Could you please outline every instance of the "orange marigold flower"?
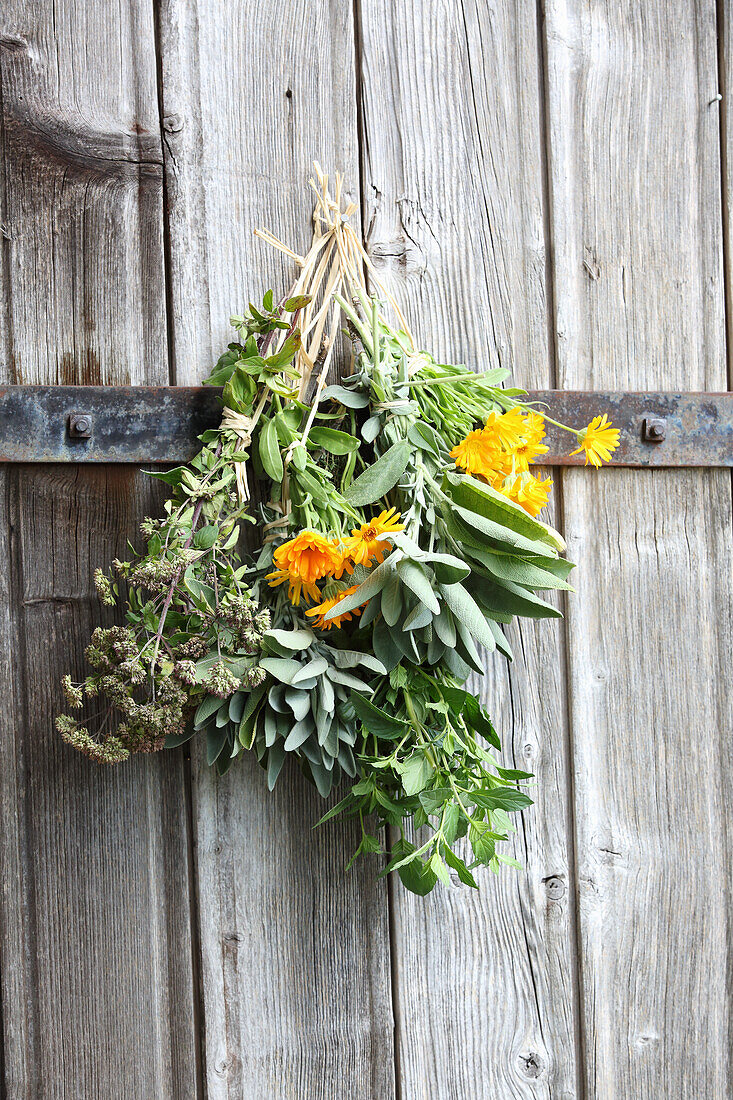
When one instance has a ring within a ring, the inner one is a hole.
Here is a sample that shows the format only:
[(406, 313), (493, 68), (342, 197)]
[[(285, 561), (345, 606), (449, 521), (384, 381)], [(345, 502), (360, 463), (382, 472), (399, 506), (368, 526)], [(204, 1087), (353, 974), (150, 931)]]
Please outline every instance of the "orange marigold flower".
[(291, 602), (294, 606), (299, 606), (302, 593), (312, 601), (320, 598), (320, 590), (315, 583), (311, 584), (306, 583), (300, 578), (294, 577), (285, 569), (278, 569), (266, 575), (269, 585), (274, 587), (286, 582), (289, 584), (288, 594)]
[(524, 477), (518, 478), (513, 482), (508, 482), (502, 492), (511, 500), (518, 504), (534, 518), (546, 505), (553, 483), (552, 479), (547, 478), (543, 481), (525, 473)]
[(527, 428), (522, 411), (518, 408), (513, 408), (507, 412), (502, 414), (494, 412), (490, 414), (486, 422), (485, 431), (494, 438), (507, 450), (513, 450), (526, 436)]
[(400, 515), (394, 507), (383, 511), (379, 515), (360, 527), (352, 529), (352, 536), (343, 540), (343, 558), (344, 566), (349, 573), (353, 572), (353, 565), (361, 564), (368, 568), (373, 560), (381, 564), (386, 554), (393, 547), (390, 541), (380, 536), (390, 533), (396, 533), (404, 530), (404, 525), (399, 523)]
[(457, 465), (470, 475), (476, 475), (490, 477), (501, 454), (497, 439), (485, 429), (479, 429), (470, 432), (450, 453)]
[(343, 622), (352, 620), (352, 616), (360, 615), (363, 606), (337, 615), (326, 621), (324, 617), (340, 601), (357, 590), (358, 585), (353, 585), (341, 591), (335, 596), (326, 598), (318, 605), (306, 611), (306, 616), (314, 618), (313, 626), (327, 631), (333, 627), (340, 627)]
[(618, 429), (613, 428), (606, 414), (602, 416), (595, 417), (585, 429), (578, 433), (578, 440), (580, 445), (571, 455), (578, 454), (584, 450), (586, 457), (585, 466), (590, 462), (596, 467), (600, 467), (603, 461), (609, 461), (612, 452), (618, 447), (620, 433)]
[(319, 599), (320, 593), (315, 582), (322, 577), (333, 574), (341, 564), (341, 556), (333, 543), (317, 532), (305, 529), (295, 537), (277, 548), (273, 555), (275, 571), (267, 575), (268, 582), (273, 586), (289, 581), (289, 596), (293, 604), (299, 605), (302, 590), (312, 599)]

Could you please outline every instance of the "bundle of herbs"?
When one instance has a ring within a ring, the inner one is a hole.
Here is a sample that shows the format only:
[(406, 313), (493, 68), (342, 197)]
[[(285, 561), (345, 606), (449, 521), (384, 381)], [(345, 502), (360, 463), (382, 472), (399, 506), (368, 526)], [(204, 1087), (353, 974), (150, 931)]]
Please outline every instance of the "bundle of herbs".
[[(553, 484), (529, 469), (546, 454), (544, 416), (526, 403), (524, 391), (502, 388), (507, 371), (474, 372), (441, 363), (417, 348), (393, 300), (369, 295), (363, 278), (370, 265), (342, 207), (340, 178), (333, 198), (319, 173), (313, 246), (306, 257), (293, 256), (302, 270), (290, 296), (276, 305), (273, 292), (232, 322), (238, 334), (207, 380), (223, 389), (222, 427), (202, 436), (203, 449), (189, 466), (154, 474), (172, 489), (163, 518), (143, 522), (146, 550), (95, 579), (103, 602), (126, 606), (126, 625), (96, 631), (86, 652), (93, 671), (83, 683), (63, 682), (70, 709), (87, 712), (103, 704), (88, 720), (63, 714), (57, 724), (64, 740), (104, 763), (203, 737), (209, 764), (222, 774), (246, 751), (254, 752), (272, 788), (290, 756), (324, 798), (343, 782), (346, 793), (320, 820), (342, 814), (357, 817), (362, 831), (356, 855), (380, 852), (408, 889), (424, 895), (452, 872), (475, 888), (475, 868), (516, 862), (500, 848), (513, 830), (511, 815), (532, 804), (525, 788), (532, 775), (499, 764), (500, 739), (481, 701), (465, 686), (471, 674), (483, 674), (492, 650), (512, 659), (503, 628), (515, 616), (556, 617), (558, 610), (538, 593), (570, 587), (562, 537), (538, 518)], [(581, 430), (568, 428), (587, 461), (599, 466), (619, 442), (605, 415)], [(337, 384), (326, 385), (329, 366), (343, 325), (352, 345), (351, 363)], [(258, 548), (244, 557), (238, 550), (243, 520), (256, 525)]]

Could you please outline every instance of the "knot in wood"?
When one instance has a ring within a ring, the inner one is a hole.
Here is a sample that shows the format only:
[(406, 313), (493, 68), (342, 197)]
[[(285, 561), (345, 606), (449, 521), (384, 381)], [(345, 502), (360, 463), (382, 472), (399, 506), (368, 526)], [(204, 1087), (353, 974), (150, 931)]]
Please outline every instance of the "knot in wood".
[(184, 122), (180, 115), (174, 113), (166, 115), (163, 119), (163, 129), (168, 133), (178, 133), (184, 128)]
[(563, 897), (566, 891), (565, 884), (559, 876), (551, 876), (544, 880), (546, 892), (549, 899), (554, 900), (558, 900)]
[(520, 1053), (518, 1057), (520, 1070), (526, 1078), (534, 1080), (540, 1077), (543, 1072), (544, 1068), (543, 1060), (537, 1052), (530, 1051), (526, 1053)]

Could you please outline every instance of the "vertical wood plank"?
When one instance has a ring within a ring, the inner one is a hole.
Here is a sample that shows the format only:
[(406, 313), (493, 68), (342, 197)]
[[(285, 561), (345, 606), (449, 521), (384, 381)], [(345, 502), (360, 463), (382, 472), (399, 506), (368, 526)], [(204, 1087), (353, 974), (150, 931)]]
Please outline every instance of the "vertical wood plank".
[[(63, 703), (58, 680), (68, 669), (83, 670), (83, 648), (101, 613), (92, 585), (92, 570), (120, 553), (154, 499), (146, 479), (128, 470), (26, 468), (3, 473), (3, 554), (2, 661), (7, 670), (0, 741), (3, 826), (0, 836), (0, 953), (5, 1093), (14, 1100), (76, 1096), (191, 1097), (197, 1090), (184, 777), (180, 760), (159, 757), (104, 770), (63, 746), (52, 724)], [(13, 2), (0, 13), (0, 75), (2, 91), (2, 381), (17, 383), (138, 383), (167, 381), (162, 231), (162, 156), (159, 132), (153, 21), (145, 4)]]
[[(298, 771), (287, 769), (272, 796), (255, 761), (247, 756), (219, 781), (194, 750), (194, 806), (205, 1029), (205, 1076), (209, 1098), (349, 1097), (379, 1100), (395, 1094), (386, 887), (374, 879), (375, 866), (360, 866), (344, 876), (344, 865), (357, 843), (354, 829), (338, 823), (310, 832), (325, 807)], [(253, 236), (253, 228), (265, 225), (290, 245), (305, 250), (310, 238), (312, 202), (306, 188), (314, 157), (328, 170), (343, 170), (357, 198), (358, 170), (351, 5), (316, 0), (263, 7), (171, 0), (161, 5), (159, 18), (171, 284), (172, 339), (178, 383), (198, 382), (231, 338), (227, 319), (272, 286), (278, 293), (292, 282), (295, 269)]]
[[(520, 385), (550, 386), (552, 373), (548, 348), (542, 147), (542, 98), (536, 21), (516, 2), (389, 5), (381, 0), (361, 0), (365, 224), (369, 249), (381, 277), (404, 306), (421, 344), (438, 355), (479, 368), (507, 365)], [(504, 740), (504, 761), (537, 774), (536, 805), (522, 819), (515, 851), (528, 870), (483, 877), (481, 893), (438, 889), (427, 899), (416, 898), (393, 884), (395, 985), (400, 1016), (399, 1057), (402, 1097), (571, 1097), (576, 1095), (575, 998), (572, 921), (574, 888), (567, 818), (568, 781), (562, 631), (554, 624), (524, 622), (512, 631), (515, 664), (490, 659), (482, 691)]]
[[(570, 555), (580, 560), (577, 595), (569, 601), (568, 639), (578, 864), (585, 1086), (590, 1097), (729, 1095), (727, 916), (730, 851), (725, 836), (730, 770), (731, 539), (729, 475), (722, 471), (572, 471), (564, 476), (565, 521)], [(713, 2), (586, 5), (572, 0), (551, 0), (546, 8), (553, 239), (559, 385), (582, 388), (720, 389), (725, 387), (715, 8)]]

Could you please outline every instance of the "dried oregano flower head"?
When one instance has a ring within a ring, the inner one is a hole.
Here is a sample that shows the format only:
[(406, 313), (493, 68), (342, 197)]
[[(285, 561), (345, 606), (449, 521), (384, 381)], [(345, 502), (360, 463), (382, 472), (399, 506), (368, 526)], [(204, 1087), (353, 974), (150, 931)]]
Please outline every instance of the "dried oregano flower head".
[[(260, 609), (244, 581), (245, 570), (236, 551), (244, 509), (231, 489), (238, 443), (216, 431), (204, 438), (205, 447), (189, 466), (160, 475), (174, 488), (161, 519), (146, 517), (140, 529), (148, 541), (145, 553), (132, 555), (129, 561), (114, 560), (111, 577), (97, 568), (93, 581), (103, 605), (124, 604), (126, 624), (96, 629), (84, 654), (94, 671), (80, 684), (65, 676), (61, 685), (70, 710), (85, 711), (83, 718), (61, 715), (56, 726), (66, 742), (99, 762), (116, 763), (135, 752), (151, 752), (162, 748), (167, 737), (180, 736), (199, 701), (209, 693), (224, 699), (242, 687), (262, 682), (265, 673), (256, 666), (262, 637), (270, 624), (269, 612)], [(126, 587), (126, 597), (120, 595), (120, 584)]]

